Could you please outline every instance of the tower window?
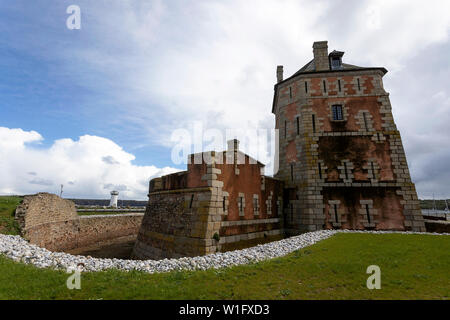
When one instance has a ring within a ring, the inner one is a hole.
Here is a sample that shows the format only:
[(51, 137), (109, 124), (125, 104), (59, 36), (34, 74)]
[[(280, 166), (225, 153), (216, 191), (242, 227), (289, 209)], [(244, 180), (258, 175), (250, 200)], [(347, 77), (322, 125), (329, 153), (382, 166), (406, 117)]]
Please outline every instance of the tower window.
[(316, 115), (312, 114), (312, 121), (313, 133), (317, 132), (316, 131), (316, 129), (315, 116)]
[(341, 91), (341, 82), (342, 81), (338, 80), (338, 89), (340, 93)]
[(297, 135), (301, 134), (300, 133), (300, 128), (299, 117), (296, 118), (297, 130)]
[(326, 82), (327, 81), (323, 80), (323, 85), (324, 93), (328, 92), (327, 91)]
[(293, 183), (294, 179), (294, 165), (292, 162), (290, 166), (291, 172), (291, 180)]
[(284, 137), (286, 140), (287, 136), (287, 121), (285, 121), (284, 132)]
[(360, 83), (360, 79), (358, 77), (357, 79), (358, 91), (362, 90), (361, 89)]
[(292, 98), (292, 89), (293, 88), (289, 87), (289, 94), (291, 100)]
[(332, 119), (335, 120), (343, 120), (343, 114), (342, 105), (333, 105), (332, 108)]
[(191, 197), (189, 205), (190, 210), (191, 209), (193, 205), (194, 195), (193, 193), (191, 196)]
[(308, 93), (308, 84), (305, 80), (304, 86), (305, 84), (305, 93)]

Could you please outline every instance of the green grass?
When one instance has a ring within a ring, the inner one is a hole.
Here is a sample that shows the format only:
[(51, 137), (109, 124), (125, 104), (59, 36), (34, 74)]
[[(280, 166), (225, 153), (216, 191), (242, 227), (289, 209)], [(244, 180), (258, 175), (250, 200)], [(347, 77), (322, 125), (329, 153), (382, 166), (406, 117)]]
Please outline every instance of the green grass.
[[(434, 200), (436, 201), (430, 200), (420, 200), (420, 205), (421, 209), (433, 209), (434, 204), (435, 205), (437, 210), (444, 210), (446, 207), (445, 200)], [(450, 205), (450, 199), (447, 200), (448, 205)]]
[(19, 227), (14, 218), (14, 213), (16, 208), (20, 203), (23, 199), (22, 197), (14, 196), (0, 196), (0, 233), (7, 234), (12, 234), (14, 235), (19, 234)]
[[(0, 257), (0, 299), (449, 299), (450, 238), (446, 236), (388, 234), (381, 235), (367, 234), (339, 234), (317, 244), (295, 252), (287, 256), (260, 263), (217, 270), (185, 272), (175, 272), (153, 275), (135, 271), (130, 272), (112, 271), (82, 274), (81, 283), (81, 290), (67, 290), (66, 285), (67, 274), (61, 271), (39, 269)], [(366, 270), (369, 265), (378, 265), (381, 269), (381, 290), (369, 290), (366, 286), (367, 277)]]

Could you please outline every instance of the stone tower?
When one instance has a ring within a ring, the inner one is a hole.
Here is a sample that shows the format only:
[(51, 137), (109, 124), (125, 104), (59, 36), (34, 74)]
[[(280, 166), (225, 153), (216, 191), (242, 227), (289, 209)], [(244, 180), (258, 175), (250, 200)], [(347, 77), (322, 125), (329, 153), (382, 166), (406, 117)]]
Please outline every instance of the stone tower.
[(326, 228), (402, 230), (425, 231), (415, 187), (411, 180), (401, 138), (393, 119), (389, 95), (384, 89), (382, 79), (388, 70), (381, 67), (360, 67), (341, 62), (344, 52), (334, 51), (328, 54), (327, 40), (313, 44), (314, 58), (291, 77), (283, 80), (283, 67), (278, 65), (272, 111), (276, 117), (276, 127), (279, 131), (279, 170), (275, 176), (285, 182), (284, 199), (284, 225), (287, 235)]

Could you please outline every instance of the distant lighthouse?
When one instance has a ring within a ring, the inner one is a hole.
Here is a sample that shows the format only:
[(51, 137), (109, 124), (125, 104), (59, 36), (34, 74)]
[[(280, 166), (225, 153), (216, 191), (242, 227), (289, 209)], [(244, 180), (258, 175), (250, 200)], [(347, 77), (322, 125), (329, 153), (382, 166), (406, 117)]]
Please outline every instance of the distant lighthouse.
[(119, 193), (118, 191), (111, 191), (111, 196), (110, 205), (108, 206), (113, 207), (117, 208), (118, 197)]

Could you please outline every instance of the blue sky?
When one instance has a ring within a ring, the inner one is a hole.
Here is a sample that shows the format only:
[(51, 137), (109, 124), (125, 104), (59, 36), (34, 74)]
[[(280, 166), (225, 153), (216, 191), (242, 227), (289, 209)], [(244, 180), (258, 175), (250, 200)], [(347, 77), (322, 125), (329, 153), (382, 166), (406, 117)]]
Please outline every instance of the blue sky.
[[(448, 121), (450, 117), (448, 39), (450, 25), (448, 1), (295, 1), (142, 1), (120, 0), (104, 1), (31, 1), (18, 0), (0, 2), (0, 120), (4, 141), (9, 140), (8, 149), (0, 150), (1, 194), (44, 191), (55, 192), (64, 184), (66, 197), (106, 197), (111, 187), (121, 188), (123, 197), (145, 199), (148, 178), (185, 168), (171, 162), (171, 133), (178, 128), (189, 128), (195, 120), (208, 128), (273, 128), (275, 118), (270, 114), (276, 65), (284, 65), (286, 77), (295, 72), (312, 58), (312, 41), (329, 40), (329, 50), (345, 50), (344, 62), (365, 66), (385, 66), (389, 71), (385, 78), (385, 88), (391, 95), (394, 117), (401, 132), (412, 176), (421, 197), (450, 196), (449, 152), (447, 146), (450, 136)], [(73, 3), (81, 8), (81, 30), (68, 30), (66, 8)], [(76, 150), (97, 160), (91, 162), (72, 156)], [(10, 157), (12, 151), (21, 159)]]

